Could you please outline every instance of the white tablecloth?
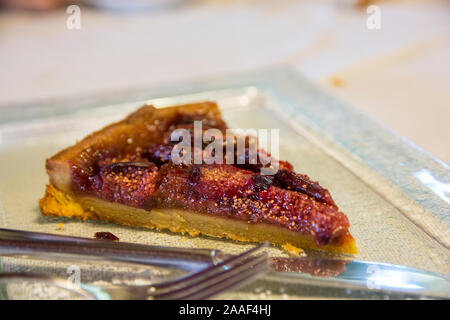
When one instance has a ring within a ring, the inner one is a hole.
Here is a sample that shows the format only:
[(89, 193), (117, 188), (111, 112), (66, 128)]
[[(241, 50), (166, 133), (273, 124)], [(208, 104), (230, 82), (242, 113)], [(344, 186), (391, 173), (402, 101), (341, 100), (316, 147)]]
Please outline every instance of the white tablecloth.
[(330, 1), (188, 1), (185, 5), (169, 9), (126, 14), (101, 11), (81, 7), (81, 30), (70, 30), (66, 28), (67, 13), (63, 10), (37, 14), (3, 11), (0, 15), (0, 106), (48, 98), (141, 86), (254, 69), (288, 63), (311, 79), (448, 163), (450, 162), (450, 4), (444, 1), (413, 1), (381, 2), (381, 30), (369, 30), (366, 26), (367, 14), (364, 10)]

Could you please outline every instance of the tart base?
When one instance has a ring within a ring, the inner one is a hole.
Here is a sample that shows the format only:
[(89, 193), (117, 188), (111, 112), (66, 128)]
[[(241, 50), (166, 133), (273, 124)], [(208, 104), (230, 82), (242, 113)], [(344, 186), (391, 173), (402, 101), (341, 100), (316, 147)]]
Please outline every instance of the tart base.
[(200, 234), (208, 236), (247, 242), (261, 242), (266, 241), (283, 246), (289, 245), (301, 248), (307, 248), (337, 253), (356, 254), (357, 250), (356, 244), (352, 236), (348, 234), (344, 237), (339, 245), (334, 244), (318, 246), (311, 237), (276, 226), (263, 223), (252, 224), (242, 221), (234, 220), (222, 217), (206, 215), (178, 209), (153, 209), (149, 211), (103, 200), (92, 196), (74, 196), (59, 190), (52, 185), (47, 185), (45, 195), (39, 202), (42, 214), (48, 216), (62, 216), (84, 220), (105, 220), (128, 226), (141, 227), (152, 229), (164, 230), (196, 236)]

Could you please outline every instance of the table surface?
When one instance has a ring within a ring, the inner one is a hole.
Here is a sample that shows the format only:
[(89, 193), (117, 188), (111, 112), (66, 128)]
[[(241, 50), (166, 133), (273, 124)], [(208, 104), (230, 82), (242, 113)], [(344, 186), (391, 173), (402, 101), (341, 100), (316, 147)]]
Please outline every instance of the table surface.
[(324, 88), (446, 162), (450, 164), (450, 3), (446, 1), (412, 1), (380, 2), (381, 30), (370, 30), (365, 26), (369, 15), (364, 8), (357, 8), (342, 1), (188, 1), (183, 5), (171, 8), (131, 13), (108, 12), (81, 7), (81, 30), (67, 30), (66, 23), (68, 15), (64, 10), (41, 13), (10, 11), (0, 12), (0, 107), (50, 98), (88, 94), (111, 90), (159, 84), (288, 64)]

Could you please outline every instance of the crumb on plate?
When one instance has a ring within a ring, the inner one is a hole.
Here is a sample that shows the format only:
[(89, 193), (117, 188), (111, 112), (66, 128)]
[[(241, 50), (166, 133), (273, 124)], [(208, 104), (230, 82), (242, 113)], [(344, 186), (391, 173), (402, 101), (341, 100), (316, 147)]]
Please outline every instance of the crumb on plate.
[(96, 232), (94, 236), (97, 239), (101, 240), (118, 241), (119, 239), (119, 238), (110, 232)]

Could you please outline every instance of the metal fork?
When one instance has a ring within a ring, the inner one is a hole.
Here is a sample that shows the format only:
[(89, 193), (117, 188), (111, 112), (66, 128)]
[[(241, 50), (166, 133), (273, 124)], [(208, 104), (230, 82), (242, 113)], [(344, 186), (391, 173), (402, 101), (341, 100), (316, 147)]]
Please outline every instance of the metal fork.
[(191, 300), (206, 299), (225, 291), (226, 290), (243, 284), (257, 275), (267, 270), (269, 265), (266, 252), (255, 255), (265, 244), (261, 244), (241, 254), (229, 258), (215, 265), (212, 265), (202, 270), (177, 279), (151, 285), (116, 285), (100, 286), (85, 284), (76, 285), (64, 279), (48, 275), (28, 273), (10, 273), (8, 272), (0, 273), (0, 280), (41, 281), (76, 293), (88, 299), (134, 299), (171, 300), (180, 299)]

